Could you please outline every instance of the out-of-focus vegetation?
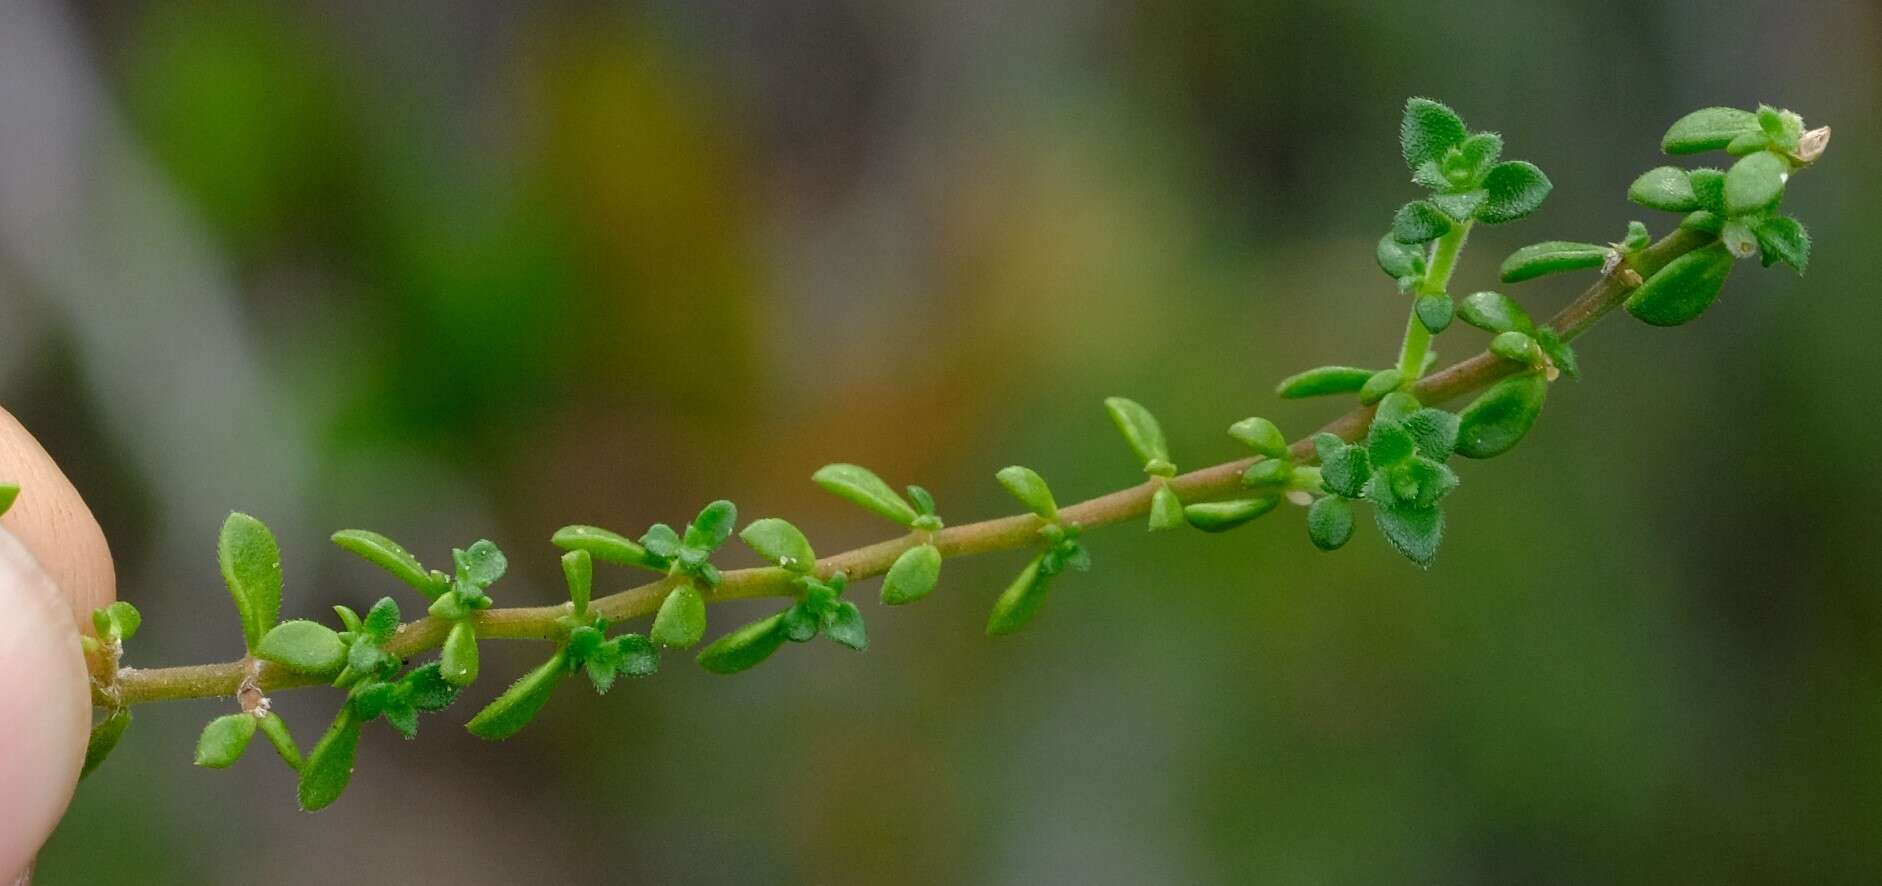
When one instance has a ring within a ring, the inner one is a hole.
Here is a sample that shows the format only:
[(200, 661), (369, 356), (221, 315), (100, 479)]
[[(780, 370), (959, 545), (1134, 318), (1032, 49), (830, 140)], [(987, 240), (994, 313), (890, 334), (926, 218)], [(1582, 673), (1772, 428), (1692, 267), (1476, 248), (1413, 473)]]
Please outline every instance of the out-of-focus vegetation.
[[(1116, 528), (1085, 538), (1095, 561), (1024, 635), (988, 640), (981, 622), (1019, 556), (949, 563), (938, 592), (915, 608), (867, 607), (871, 650), (796, 646), (752, 674), (719, 678), (670, 655), (666, 672), (596, 699), (568, 691), (520, 738), (492, 746), (438, 721), (414, 744), (371, 731), (349, 796), (319, 817), (294, 811), (292, 773), (258, 757), (226, 773), (188, 765), (209, 702), (153, 706), (83, 791), (41, 862), (43, 883), (457, 882), (840, 883), (1863, 881), (1882, 872), (1882, 596), (1877, 575), (1881, 350), (1872, 270), (1882, 21), (1864, 4), (1452, 3), (745, 4), (716, 1), (633, 5), (99, 4), (36, 8), (82, 66), (0, 90), (0, 125), (33, 100), (82, 102), (59, 84), (91, 78), (155, 187), (132, 201), (174, 201), (183, 214), (131, 213), (90, 259), (166, 268), (158, 242), (191, 230), (224, 284), (153, 330), (115, 322), (146, 280), (73, 287), (0, 247), (0, 306), (13, 356), (0, 357), (0, 395), (66, 466), (112, 536), (123, 591), (147, 616), (133, 665), (237, 657), (239, 626), (192, 627), (198, 610), (227, 607), (214, 570), (215, 507), (251, 509), (281, 531), (291, 617), (393, 591), (324, 540), (341, 525), (381, 528), (429, 558), (486, 535), (512, 554), (503, 605), (562, 599), (551, 530), (574, 521), (637, 530), (730, 496), (748, 516), (787, 515), (830, 552), (885, 531), (807, 482), (819, 464), (852, 460), (933, 489), (953, 522), (1012, 510), (990, 475), (1013, 460), (1035, 465), (1070, 499), (1136, 480), (1099, 403), (1126, 392), (1158, 412), (1185, 467), (1241, 454), (1223, 429), (1258, 412), (1299, 433), (1325, 417), (1326, 403), (1276, 403), (1271, 383), (1308, 364), (1389, 361), (1405, 306), (1372, 265), (1372, 244), (1410, 193), (1393, 130), (1405, 95), (1439, 96), (1549, 171), (1557, 189), (1537, 217), (1475, 235), (1455, 288), (1489, 288), (1502, 255), (1534, 239), (1615, 240), (1638, 210), (1623, 199), (1671, 119), (1698, 105), (1775, 103), (1836, 127), (1836, 151), (1791, 199), (1819, 241), (1809, 275), (1741, 273), (1702, 323), (1667, 332), (1615, 317), (1581, 346), (1587, 380), (1561, 386), (1527, 447), (1469, 470), (1451, 504), (1452, 538), (1430, 572), (1411, 568), (1368, 531), (1338, 555), (1313, 552), (1293, 508), (1222, 538)], [(240, 391), (146, 390), (108, 361), (153, 336), (174, 356), (237, 348)], [(219, 440), (281, 436), (278, 475), (207, 457)], [(538, 653), (491, 642), (465, 716)], [(318, 689), (275, 698), (302, 738), (314, 736), (336, 700)], [(1554, 308), (1578, 283), (1550, 280), (1508, 289), (1537, 312)], [(230, 425), (215, 406), (238, 393), (260, 404), (266, 423)], [(1477, 343), (1467, 329), (1438, 340), (1448, 358)]]

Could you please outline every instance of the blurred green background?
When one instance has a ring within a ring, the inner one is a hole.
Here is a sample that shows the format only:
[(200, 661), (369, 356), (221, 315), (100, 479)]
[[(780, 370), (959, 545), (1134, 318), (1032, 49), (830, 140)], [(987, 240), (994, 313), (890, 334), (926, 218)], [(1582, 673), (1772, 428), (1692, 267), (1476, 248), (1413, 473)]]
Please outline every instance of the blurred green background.
[[(349, 795), (317, 817), (295, 811), (292, 774), (260, 753), (228, 773), (189, 766), (195, 734), (226, 702), (152, 705), (79, 797), (41, 860), (43, 883), (1203, 883), (1876, 881), (1882, 872), (1882, 634), (1877, 551), (1882, 312), (1873, 281), (1881, 14), (1862, 2), (860, 2), (69, 4), (33, 1), (0, 10), (0, 395), (66, 467), (112, 538), (123, 595), (147, 613), (131, 664), (191, 663), (239, 656), (240, 631), (214, 569), (214, 529), (230, 507), (256, 513), (282, 536), (293, 617), (396, 591), (324, 539), (336, 527), (378, 528), (432, 561), (484, 535), (511, 552), (500, 604), (552, 603), (564, 593), (548, 534), (571, 521), (638, 531), (730, 496), (746, 516), (789, 515), (826, 551), (887, 536), (892, 528), (806, 482), (825, 461), (851, 460), (932, 489), (954, 523), (1011, 510), (991, 472), (1015, 460), (1036, 466), (1071, 500), (1138, 480), (1098, 401), (1125, 392), (1159, 412), (1185, 467), (1238, 456), (1222, 429), (1256, 412), (1304, 434), (1333, 406), (1273, 401), (1272, 382), (1315, 362), (1381, 363), (1391, 356), (1406, 308), (1371, 262), (1372, 243), (1412, 193), (1394, 139), (1404, 97), (1434, 95), (1550, 173), (1557, 190), (1538, 216), (1473, 235), (1457, 288), (1486, 288), (1508, 250), (1538, 239), (1618, 240), (1629, 217), (1671, 226), (1622, 199), (1671, 120), (1699, 105), (1773, 102), (1837, 130), (1827, 159), (1790, 196), (1819, 241), (1808, 277), (1744, 265), (1703, 322), (1668, 332), (1614, 317), (1581, 345), (1587, 381), (1559, 385), (1531, 442), (1504, 460), (1465, 464), (1445, 550), (1429, 572), (1391, 555), (1369, 524), (1342, 554), (1315, 553), (1293, 508), (1221, 538), (1112, 529), (1089, 539), (1097, 569), (1065, 580), (1032, 631), (994, 642), (980, 628), (1019, 555), (950, 562), (940, 592), (917, 608), (885, 609), (861, 588), (873, 643), (866, 655), (811, 643), (737, 679), (711, 676), (672, 654), (663, 673), (597, 699), (571, 684), (523, 736), (488, 745), (456, 726), (543, 648), (488, 643), (484, 682), (412, 743), (372, 726)], [(305, 744), (334, 709), (331, 691), (275, 697)], [(1507, 290), (1547, 313), (1584, 281), (1551, 279)], [(777, 608), (762, 601), (714, 608), (716, 630)], [(1438, 341), (1447, 358), (1476, 351), (1483, 336), (1462, 327)]]

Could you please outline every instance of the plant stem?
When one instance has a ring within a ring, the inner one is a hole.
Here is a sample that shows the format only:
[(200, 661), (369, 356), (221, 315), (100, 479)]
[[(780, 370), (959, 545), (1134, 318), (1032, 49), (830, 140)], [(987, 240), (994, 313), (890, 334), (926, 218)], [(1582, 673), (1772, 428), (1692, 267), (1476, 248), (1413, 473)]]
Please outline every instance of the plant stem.
[(1416, 308), (1418, 297), (1446, 293), (1458, 259), (1474, 220), (1465, 220), (1439, 238), (1434, 245), (1426, 274), (1415, 292), (1397, 368), (1401, 375), (1401, 384), (1409, 386), (1420, 378), (1433, 334), (1420, 321)]
[[(1030, 513), (950, 527), (934, 533), (916, 532), (820, 559), (816, 571), (825, 578), (841, 570), (854, 580), (883, 574), (905, 549), (931, 539), (947, 558), (1034, 546), (1043, 521)], [(123, 668), (94, 681), (94, 702), (129, 706), (162, 700), (235, 695), (248, 672), (243, 661), (223, 663), (151, 669)], [(1411, 392), (1426, 404), (1438, 404), (1485, 387), (1522, 367), (1485, 351), (1417, 381)], [(571, 603), (553, 606), (491, 609), (475, 615), (479, 638), (557, 640), (564, 630), (556, 620), (571, 611)], [(1145, 482), (1060, 509), (1063, 522), (1089, 529), (1145, 516), (1160, 477)], [(1549, 321), (1566, 340), (1578, 336), (1622, 302), (1633, 289), (1618, 273), (1603, 276)], [(709, 602), (755, 597), (793, 595), (793, 573), (776, 567), (725, 571), (721, 584), (704, 595)], [(1167, 480), (1185, 501), (1196, 502), (1241, 492), (1241, 475), (1259, 456), (1192, 471)], [(615, 622), (654, 613), (677, 579), (669, 576), (592, 601), (590, 610)], [(1630, 258), (1626, 264), (1644, 279), (1676, 257), (1713, 241), (1710, 236), (1679, 230)], [(406, 658), (440, 645), (450, 628), (450, 621), (428, 617), (402, 625), (385, 649)], [(264, 662), (255, 675), (255, 684), (265, 691), (327, 682)], [(1319, 429), (1351, 441), (1361, 436), (1370, 423), (1373, 407), (1357, 407)], [(1439, 291), (1443, 290), (1467, 231), (1460, 230), (1440, 241), (1432, 266)], [(1308, 464), (1316, 457), (1310, 436), (1290, 444), (1296, 463)], [(1427, 332), (1412, 365), (1415, 370), (1430, 339)]]

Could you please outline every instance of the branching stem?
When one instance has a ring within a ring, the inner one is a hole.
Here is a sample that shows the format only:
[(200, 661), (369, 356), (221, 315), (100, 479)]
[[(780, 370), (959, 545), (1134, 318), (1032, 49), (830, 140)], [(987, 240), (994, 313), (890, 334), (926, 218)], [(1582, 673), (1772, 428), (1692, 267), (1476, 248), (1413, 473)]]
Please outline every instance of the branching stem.
[[(946, 558), (1029, 547), (1039, 543), (1040, 517), (1020, 514), (950, 527), (934, 533), (917, 532), (820, 559), (816, 573), (826, 577), (840, 571), (854, 580), (883, 574), (901, 552), (930, 538)], [(248, 660), (223, 663), (150, 669), (123, 668), (94, 681), (94, 702), (108, 707), (174, 699), (234, 696), (251, 674)], [(1418, 380), (1411, 392), (1426, 404), (1442, 403), (1485, 387), (1522, 367), (1485, 351)], [(479, 638), (558, 641), (564, 629), (556, 620), (571, 609), (568, 605), (491, 609), (475, 615)], [(1147, 513), (1159, 479), (1152, 480), (1062, 508), (1061, 520), (1088, 529), (1141, 517)], [(1585, 290), (1549, 322), (1566, 339), (1577, 337), (1625, 299), (1632, 289), (1618, 268)], [(708, 602), (745, 598), (792, 595), (794, 574), (778, 568), (754, 568), (724, 572), (722, 584), (705, 594)], [(1242, 491), (1241, 474), (1259, 458), (1252, 457), (1193, 471), (1168, 480), (1185, 502), (1203, 501)], [(590, 609), (615, 622), (653, 614), (678, 579), (670, 576), (595, 600)], [(1712, 241), (1709, 235), (1679, 230), (1624, 262), (1644, 279), (1676, 257)], [(449, 621), (428, 617), (402, 625), (386, 650), (407, 658), (440, 645), (451, 627)], [(1466, 225), (1443, 237), (1433, 255), (1430, 279), (1443, 292), (1467, 233)], [(252, 675), (254, 684), (267, 691), (326, 682), (264, 662)], [(1320, 429), (1354, 441), (1370, 424), (1372, 408), (1359, 406)], [(1416, 372), (1430, 339), (1414, 316), (1411, 327), (1424, 335), (1415, 344), (1409, 330), (1401, 364)], [(1310, 464), (1316, 453), (1309, 437), (1290, 444), (1297, 463)]]
[(1443, 294), (1448, 291), (1449, 283), (1473, 222), (1467, 219), (1435, 241), (1428, 266), (1428, 271), (1415, 293), (1401, 349), (1398, 368), (1404, 385), (1412, 384), (1420, 378), (1433, 335), (1420, 319), (1417, 310), (1418, 296)]

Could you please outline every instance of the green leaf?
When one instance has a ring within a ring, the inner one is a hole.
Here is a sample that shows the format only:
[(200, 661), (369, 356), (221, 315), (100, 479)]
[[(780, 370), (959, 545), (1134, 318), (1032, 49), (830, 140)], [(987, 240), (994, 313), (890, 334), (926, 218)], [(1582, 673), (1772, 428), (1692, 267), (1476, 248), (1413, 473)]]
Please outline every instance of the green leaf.
[(248, 515), (237, 512), (230, 515), (222, 526), (218, 543), (218, 555), (222, 574), (240, 615), (247, 648), (254, 651), (262, 636), (279, 621), (283, 580), (280, 551), (272, 534), (260, 521)]
[(918, 516), (914, 508), (877, 475), (865, 468), (850, 464), (831, 464), (819, 469), (812, 477), (813, 482), (829, 492), (905, 526), (910, 526)]
[(1688, 171), (1688, 177), (1701, 208), (1716, 213), (1725, 213), (1724, 191), (1725, 171), (1709, 168), (1699, 168)]
[(1369, 455), (1364, 447), (1351, 445), (1336, 435), (1322, 432), (1313, 437), (1322, 467), (1322, 482), (1324, 487), (1334, 493), (1351, 498), (1360, 496), (1371, 473)]
[(1193, 504), (1185, 507), (1185, 515), (1191, 526), (1206, 532), (1222, 532), (1235, 528), (1266, 514), (1278, 506), (1281, 500), (1277, 495), (1259, 498), (1231, 500)]
[(569, 592), (573, 613), (578, 620), (585, 620), (592, 595), (593, 579), (593, 566), (591, 553), (580, 549), (567, 552), (560, 559)]
[(1580, 374), (1577, 355), (1571, 346), (1562, 340), (1559, 334), (1552, 328), (1545, 326), (1537, 329), (1537, 342), (1550, 359), (1561, 371), (1572, 379), (1580, 379)]
[(1046, 521), (1058, 521), (1058, 508), (1049, 487), (1041, 476), (1030, 468), (1015, 465), (1004, 468), (997, 472), (996, 478), (1011, 495)]
[(1110, 397), (1103, 402), (1112, 420), (1131, 448), (1148, 470), (1152, 463), (1168, 464), (1171, 460), (1165, 436), (1158, 420), (1142, 405), (1130, 399), (1121, 397)]
[(1284, 458), (1277, 459), (1265, 458), (1249, 466), (1242, 474), (1242, 484), (1246, 487), (1277, 486), (1286, 484), (1293, 479), (1295, 466), (1290, 459)]
[(1652, 241), (1652, 237), (1645, 224), (1637, 220), (1629, 222), (1623, 241), (1619, 244), (1623, 251), (1630, 253), (1636, 253), (1648, 247)]
[(730, 674), (746, 670), (765, 660), (784, 643), (784, 633), (780, 626), (784, 616), (780, 614), (746, 625), (721, 637), (701, 651), (697, 659), (699, 664), (711, 673)]
[(1450, 231), (1453, 221), (1433, 204), (1427, 201), (1419, 200), (1405, 204), (1394, 216), (1390, 236), (1402, 244), (1421, 244), (1437, 239)]
[(1454, 302), (1448, 294), (1425, 294), (1418, 297), (1415, 303), (1415, 310), (1420, 323), (1429, 331), (1434, 334), (1442, 332), (1452, 321), (1454, 314)]
[(1345, 499), (1338, 496), (1326, 496), (1316, 500), (1308, 510), (1307, 523), (1311, 542), (1322, 551), (1337, 550), (1348, 542), (1353, 534), (1355, 522), (1350, 503)]
[(1279, 397), (1286, 399), (1297, 399), (1320, 396), (1358, 392), (1374, 374), (1373, 370), (1342, 366), (1324, 366), (1305, 371), (1285, 378), (1277, 385), (1276, 392)]
[(1469, 180), (1481, 179), (1500, 157), (1503, 149), (1503, 139), (1497, 133), (1481, 132), (1469, 136), (1458, 149), (1463, 166), (1469, 173)]
[(1613, 248), (1598, 244), (1563, 241), (1545, 241), (1520, 248), (1505, 259), (1500, 268), (1500, 279), (1506, 283), (1515, 283), (1555, 273), (1602, 267), (1613, 254)]
[(1412, 276), (1422, 276), (1425, 268), (1425, 254), (1423, 249), (1417, 246), (1401, 243), (1388, 233), (1379, 240), (1375, 250), (1375, 257), (1381, 269), (1389, 276), (1396, 279)]
[(270, 712), (259, 718), (259, 729), (268, 739), (281, 759), (291, 768), (298, 771), (303, 767), (304, 761), (300, 751), (285, 722), (276, 713)]
[(256, 657), (282, 666), (299, 673), (317, 676), (328, 676), (338, 672), (345, 663), (347, 655), (346, 645), (335, 631), (316, 622), (305, 620), (291, 620), (279, 624), (262, 637), (253, 652)]
[(634, 677), (650, 676), (658, 671), (659, 661), (659, 652), (656, 646), (646, 637), (639, 634), (630, 633), (621, 635), (610, 641), (616, 647), (617, 672)]
[(653, 641), (667, 647), (680, 648), (691, 647), (700, 641), (706, 628), (706, 605), (699, 591), (692, 584), (681, 584), (669, 593), (658, 610), (650, 634)]
[(859, 608), (852, 602), (846, 600), (840, 602), (833, 610), (824, 629), (825, 634), (835, 641), (854, 650), (861, 651), (867, 649), (868, 641), (865, 627)]
[(1467, 296), (1459, 306), (1458, 315), (1465, 323), (1493, 333), (1516, 331), (1528, 333), (1535, 329), (1532, 319), (1520, 305), (1508, 297), (1494, 291), (1484, 291)]
[(381, 714), (388, 724), (408, 740), (416, 737), (418, 728), (418, 715), (416, 710), (410, 706), (394, 704), (385, 708)]
[(1183, 505), (1176, 492), (1166, 484), (1160, 484), (1153, 493), (1148, 521), (1149, 531), (1161, 531), (1182, 528), (1185, 524)]
[(448, 667), (440, 662), (431, 662), (412, 670), (401, 678), (398, 690), (401, 696), (418, 711), (435, 712), (449, 707), (460, 694), (461, 685), (452, 681), (446, 672)]
[(459, 578), (468, 582), (479, 588), (489, 588), (507, 572), (507, 559), (495, 544), (487, 540), (479, 540), (465, 550), (453, 550), (453, 557)]
[(132, 715), (128, 706), (110, 711), (106, 718), (91, 729), (80, 774), (81, 779), (90, 775), (108, 757), (132, 722)]
[(349, 706), (344, 706), (333, 723), (309, 754), (300, 771), (298, 797), (301, 808), (309, 812), (317, 811), (333, 803), (344, 791), (352, 777), (362, 725)]
[(1476, 214), (1476, 218), (1490, 224), (1504, 223), (1525, 217), (1540, 207), (1552, 189), (1552, 184), (1538, 167), (1525, 161), (1507, 161), (1498, 164), (1490, 170), (1483, 183), (1489, 195), (1483, 206)]
[(1416, 439), (1398, 422), (1375, 419), (1369, 430), (1367, 445), (1370, 463), (1376, 468), (1395, 464), (1411, 456), (1416, 450)]
[(555, 655), (516, 681), (495, 700), (469, 721), (467, 728), (473, 735), (490, 740), (501, 740), (514, 735), (531, 722), (545, 705), (568, 671), (567, 653), (559, 649)]
[(1421, 566), (1428, 566), (1434, 559), (1443, 537), (1444, 522), (1441, 508), (1424, 508), (1380, 506), (1374, 509), (1375, 519), (1380, 529), (1395, 550)]
[(12, 507), (20, 491), (20, 487), (16, 484), (8, 483), (0, 483), (0, 515), (4, 515)]
[(257, 718), (248, 712), (219, 716), (207, 724), (200, 735), (195, 754), (195, 765), (207, 768), (227, 768), (239, 760), (245, 753), (257, 729)]
[(1739, 135), (1726, 145), (1726, 152), (1734, 156), (1745, 156), (1756, 152), (1763, 151), (1773, 146), (1772, 138), (1764, 132), (1750, 132)]
[(641, 545), (609, 530), (587, 525), (570, 525), (557, 530), (552, 537), (552, 543), (566, 551), (585, 551), (594, 558), (610, 563), (660, 570), (667, 569), (666, 558), (654, 555)]
[(1689, 154), (1725, 148), (1735, 137), (1748, 132), (1755, 132), (1759, 129), (1755, 114), (1734, 108), (1710, 107), (1689, 113), (1674, 123), (1665, 134), (1662, 141), (1663, 152), (1670, 154)]
[(1375, 404), (1400, 387), (1403, 377), (1399, 370), (1392, 368), (1374, 373), (1360, 389), (1359, 398), (1361, 403), (1367, 405)]
[(1515, 446), (1531, 428), (1540, 412), (1547, 394), (1548, 384), (1542, 374), (1530, 372), (1504, 379), (1493, 386), (1464, 409), (1460, 415), (1456, 453), (1470, 458), (1483, 459), (1502, 454)]
[(990, 614), (986, 629), (988, 636), (1006, 635), (1020, 630), (1033, 618), (1044, 601), (1050, 586), (1050, 576), (1042, 572), (1043, 554), (1032, 559), (997, 600)]
[(706, 551), (717, 550), (731, 535), (736, 523), (737, 515), (736, 506), (728, 500), (717, 500), (707, 505), (687, 527), (682, 542), (684, 546)]
[(1491, 340), (1489, 349), (1492, 353), (1507, 360), (1528, 365), (1535, 363), (1540, 352), (1534, 338), (1526, 333), (1517, 331), (1501, 332)]
[(1266, 457), (1278, 459), (1288, 455), (1289, 449), (1285, 435), (1271, 420), (1259, 417), (1250, 417), (1237, 422), (1230, 427), (1228, 432), (1231, 437)]
[(815, 568), (817, 558), (811, 546), (802, 532), (792, 524), (779, 518), (763, 518), (748, 525), (740, 534), (740, 538), (762, 557), (786, 569), (802, 573)]
[[(780, 630), (785, 639), (795, 642), (806, 642), (814, 638), (821, 628), (821, 618), (819, 613), (828, 607), (807, 598), (794, 605), (781, 614)], [(830, 598), (827, 605), (834, 605), (834, 598)]]
[(938, 548), (931, 544), (922, 544), (910, 548), (897, 557), (888, 572), (881, 590), (881, 602), (891, 605), (900, 605), (915, 602), (930, 593), (936, 585), (943, 558)]
[(1423, 408), (1407, 416), (1402, 422), (1402, 426), (1415, 442), (1416, 450), (1422, 455), (1441, 462), (1446, 459), (1455, 451), (1461, 420), (1458, 415), (1437, 408)]
[(1729, 218), (1722, 227), (1718, 236), (1720, 241), (1735, 258), (1747, 258), (1757, 253), (1759, 249), (1758, 242), (1747, 220), (1752, 217)]
[(1671, 212), (1689, 212), (1700, 208), (1700, 203), (1685, 169), (1669, 166), (1661, 166), (1643, 173), (1630, 185), (1627, 194), (1629, 200), (1644, 207)]
[(390, 641), (396, 633), (401, 621), (400, 609), (391, 597), (384, 597), (377, 601), (368, 612), (362, 623), (362, 632), (380, 644)]
[(475, 625), (467, 620), (454, 622), (443, 645), (439, 662), (445, 679), (458, 686), (468, 686), (478, 677), (480, 661)]
[(1810, 254), (1810, 239), (1806, 229), (1797, 219), (1786, 216), (1774, 216), (1761, 219), (1751, 227), (1756, 237), (1766, 266), (1778, 261), (1788, 263), (1801, 274), (1806, 268)]
[(92, 616), (94, 628), (101, 639), (124, 641), (133, 638), (141, 626), (141, 613), (131, 604), (125, 601), (115, 601), (106, 607), (92, 611)]
[(1726, 212), (1731, 215), (1741, 215), (1770, 209), (1781, 199), (1790, 170), (1789, 163), (1777, 154), (1766, 151), (1748, 155), (1737, 161), (1725, 174), (1723, 195)]
[(936, 514), (936, 503), (931, 493), (923, 487), (918, 485), (908, 485), (906, 489), (909, 499), (914, 505), (919, 514), (923, 516), (932, 516)]
[(1417, 398), (1403, 391), (1395, 391), (1381, 400), (1374, 411), (1374, 421), (1388, 421), (1397, 422), (1402, 421), (1422, 407)]
[(1649, 278), (1627, 298), (1624, 305), (1629, 312), (1643, 321), (1655, 326), (1676, 326), (1693, 320), (1705, 311), (1719, 295), (1734, 262), (1733, 255), (1721, 244), (1715, 243), (1677, 257)]
[(1488, 201), (1490, 195), (1487, 190), (1480, 188), (1463, 193), (1453, 194), (1436, 194), (1429, 198), (1430, 202), (1448, 217), (1454, 219), (1468, 219), (1474, 217)]
[(434, 599), (446, 590), (445, 586), (436, 582), (415, 557), (400, 545), (384, 535), (366, 530), (342, 530), (330, 536), (333, 543), (379, 567), (429, 598)]
[(1465, 125), (1454, 111), (1441, 103), (1423, 98), (1413, 98), (1408, 100), (1401, 123), (1400, 136), (1402, 155), (1409, 169), (1416, 171), (1425, 163), (1440, 160), (1447, 151), (1464, 143), (1467, 136)]

